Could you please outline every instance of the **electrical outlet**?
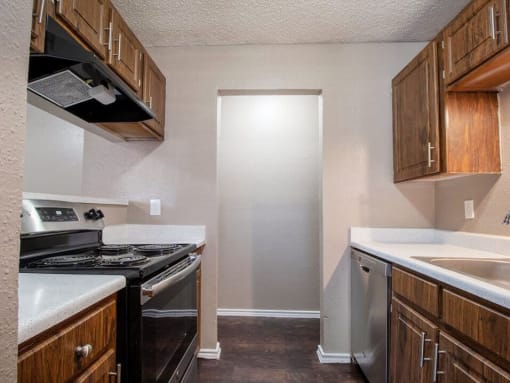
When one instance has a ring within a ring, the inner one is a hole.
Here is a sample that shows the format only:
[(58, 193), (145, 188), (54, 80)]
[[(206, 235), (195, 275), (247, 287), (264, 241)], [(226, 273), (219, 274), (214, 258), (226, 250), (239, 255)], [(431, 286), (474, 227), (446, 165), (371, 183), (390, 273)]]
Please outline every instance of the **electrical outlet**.
[(150, 215), (153, 216), (157, 216), (161, 215), (161, 203), (160, 199), (151, 199), (150, 202)]
[(472, 200), (465, 200), (464, 203), (464, 207), (465, 219), (473, 219), (475, 218), (474, 207), (474, 201)]

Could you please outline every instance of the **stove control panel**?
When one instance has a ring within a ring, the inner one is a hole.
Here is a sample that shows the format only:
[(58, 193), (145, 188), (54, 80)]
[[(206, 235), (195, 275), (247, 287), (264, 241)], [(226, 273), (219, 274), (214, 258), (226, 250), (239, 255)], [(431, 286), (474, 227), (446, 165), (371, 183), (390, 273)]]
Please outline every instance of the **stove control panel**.
[(74, 209), (72, 208), (45, 207), (35, 207), (41, 221), (46, 222), (62, 222), (79, 221), (78, 217)]
[(98, 231), (104, 228), (103, 212), (94, 204), (82, 202), (74, 202), (55, 200), (32, 199), (24, 198), (22, 204), (21, 231), (21, 235), (32, 235), (60, 231), (58, 232), (84, 230), (89, 230)]

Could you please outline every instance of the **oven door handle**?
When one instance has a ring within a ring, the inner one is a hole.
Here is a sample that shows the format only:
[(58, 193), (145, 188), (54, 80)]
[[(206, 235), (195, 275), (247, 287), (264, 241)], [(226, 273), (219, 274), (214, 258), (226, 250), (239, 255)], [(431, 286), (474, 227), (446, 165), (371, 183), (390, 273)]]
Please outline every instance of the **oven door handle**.
[(141, 291), (142, 299), (142, 304), (146, 302), (156, 296), (162, 291), (184, 279), (192, 273), (197, 270), (201, 262), (201, 256), (197, 254), (193, 254), (194, 259), (193, 262), (184, 269), (174, 274), (169, 275), (168, 277), (154, 284), (150, 284), (150, 281), (142, 286)]

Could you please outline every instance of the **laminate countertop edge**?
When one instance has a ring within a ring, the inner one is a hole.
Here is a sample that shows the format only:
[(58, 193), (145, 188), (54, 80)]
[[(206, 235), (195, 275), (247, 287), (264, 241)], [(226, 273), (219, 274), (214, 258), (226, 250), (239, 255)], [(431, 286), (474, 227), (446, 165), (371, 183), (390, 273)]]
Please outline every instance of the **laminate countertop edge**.
[(124, 276), (112, 275), (51, 274), (19, 273), (18, 303), (18, 344), (22, 343), (67, 319), (127, 286)]

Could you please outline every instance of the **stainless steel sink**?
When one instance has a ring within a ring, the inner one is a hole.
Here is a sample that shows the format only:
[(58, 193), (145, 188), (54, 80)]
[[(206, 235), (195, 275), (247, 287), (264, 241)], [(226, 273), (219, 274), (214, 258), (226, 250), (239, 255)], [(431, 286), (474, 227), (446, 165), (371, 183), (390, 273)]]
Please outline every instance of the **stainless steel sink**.
[(424, 257), (411, 257), (414, 259), (426, 262), (446, 269), (464, 274), (505, 288), (510, 289), (510, 258), (452, 258)]

